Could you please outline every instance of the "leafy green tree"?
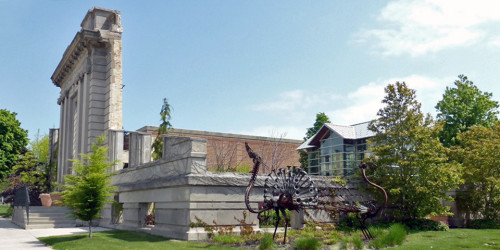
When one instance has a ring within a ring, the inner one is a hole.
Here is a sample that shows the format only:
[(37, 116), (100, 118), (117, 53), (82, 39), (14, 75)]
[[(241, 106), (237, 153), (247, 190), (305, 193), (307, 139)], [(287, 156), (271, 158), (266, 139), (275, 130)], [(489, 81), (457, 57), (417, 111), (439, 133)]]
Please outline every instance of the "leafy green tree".
[(53, 184), (54, 178), (56, 171), (55, 166), (51, 165), (49, 159), (50, 159), (49, 136), (46, 134), (42, 136), (38, 133), (37, 133), (36, 137), (30, 142), (29, 149), (34, 155), (38, 162), (37, 167), (44, 176), (44, 183), (43, 181), (44, 188), (47, 192), (51, 192), (53, 188)]
[(16, 119), (16, 113), (4, 109), (0, 109), (0, 179), (2, 179), (8, 175), (12, 172), (12, 167), (15, 165), (18, 158), (28, 144), (27, 131), (20, 127), (21, 123)]
[(497, 109), (499, 106), (498, 102), (491, 100), (493, 94), (485, 92), (481, 92), (465, 75), (458, 75), (459, 79), (454, 82), (455, 87), (451, 88), (447, 87), (443, 95), (443, 99), (434, 107), (438, 110), (437, 119), (445, 122), (443, 130), (440, 133), (440, 139), (443, 144), (448, 147), (460, 144), (456, 139), (456, 135), (467, 130), (470, 127), (476, 125), (490, 127), (499, 120), (497, 116), (498, 112)]
[(170, 124), (171, 114), (171, 107), (166, 98), (163, 99), (163, 104), (160, 112), (161, 118), (161, 123), (158, 129), (158, 134), (152, 146), (153, 152), (152, 151), (153, 158), (154, 160), (158, 160), (162, 158), (163, 148), (163, 139), (161, 135), (166, 134), (168, 134), (168, 130), (173, 128), (171, 122)]
[[(304, 141), (306, 141), (318, 132), (325, 123), (330, 123), (330, 121), (328, 117), (324, 112), (321, 112), (316, 114), (316, 118), (315, 122), (312, 127), (308, 128), (306, 134), (305, 138), (304, 136)], [(303, 169), (307, 169), (308, 165), (308, 156), (307, 152), (303, 151), (299, 151), (300, 156), (299, 160)]]
[(20, 156), (16, 164), (13, 168), (13, 171), (8, 180), (8, 184), (6, 188), (1, 194), (6, 198), (6, 202), (9, 203), (13, 202), (16, 189), (21, 186), (27, 186), (29, 191), (30, 204), (34, 206), (40, 206), (41, 202), (38, 195), (47, 191), (45, 184), (45, 177), (42, 171), (38, 168), (39, 164), (37, 159), (31, 151), (27, 151), (26, 153)]
[(500, 148), (500, 124), (496, 124), (491, 128), (476, 126), (470, 127), (468, 131), (456, 135), (461, 144), (453, 148), (453, 155), (456, 160), (462, 163), (463, 169), (464, 190), (457, 199), (463, 207), (474, 213), (481, 213), (487, 219), (495, 219), (500, 218), (500, 160), (499, 156)]
[(439, 141), (438, 134), (442, 127), (440, 123), (435, 124), (429, 114), (425, 117), (421, 111), (421, 105), (415, 98), (415, 90), (409, 89), (405, 83), (397, 82), (389, 85), (385, 89), (386, 95), (383, 100), (385, 107), (377, 111), (378, 118), (369, 124), (369, 129), (377, 134), (369, 141), (370, 149), (376, 156), (366, 159), (379, 167), (370, 173), (373, 181), (386, 189), (389, 196), (389, 202), (397, 209), (393, 212), (396, 218), (401, 219), (422, 217), (432, 213), (443, 214), (447, 212), (449, 208), (443, 206), (440, 200), (452, 200), (445, 193), (458, 185), (460, 181), (459, 172), (456, 165), (449, 161), (447, 157), (447, 150)]
[(313, 123), (313, 127), (308, 128), (306, 134), (305, 138), (304, 136), (304, 141), (307, 140), (317, 133), (325, 123), (330, 123), (330, 121), (328, 117), (324, 112), (321, 112), (316, 114), (316, 119), (314, 125)]
[(108, 162), (107, 153), (107, 148), (102, 145), (105, 137), (99, 137), (92, 146), (92, 153), (81, 155), (81, 159), (76, 160), (72, 160), (74, 175), (66, 175), (65, 178), (66, 183), (63, 187), (62, 196), (64, 205), (72, 209), (73, 216), (83, 221), (88, 221), (89, 225), (89, 238), (92, 238), (92, 220), (98, 218), (100, 211), (104, 208), (106, 203), (113, 202), (110, 198), (115, 187), (111, 186), (112, 167), (115, 163)]

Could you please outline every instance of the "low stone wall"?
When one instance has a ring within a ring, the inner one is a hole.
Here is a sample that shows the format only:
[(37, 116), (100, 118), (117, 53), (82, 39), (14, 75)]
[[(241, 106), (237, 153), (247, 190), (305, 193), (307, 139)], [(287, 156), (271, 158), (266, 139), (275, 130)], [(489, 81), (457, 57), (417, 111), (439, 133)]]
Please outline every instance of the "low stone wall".
[[(102, 213), (103, 217), (100, 221), (100, 226), (130, 230), (144, 230), (140, 228), (147, 228), (149, 232), (171, 238), (186, 240), (201, 240), (207, 238), (207, 232), (199, 228), (192, 228), (189, 224), (198, 222), (196, 217), (209, 224), (226, 225), (235, 226), (236, 231), (240, 223), (234, 218), (243, 219), (243, 212), (247, 210), (244, 200), (244, 195), (252, 174), (220, 173), (213, 173), (206, 170), (206, 140), (198, 138), (167, 136), (164, 139), (164, 146), (163, 159), (124, 169), (113, 177), (112, 185), (117, 186), (117, 200), (122, 206), (122, 223), (115, 224), (118, 220), (113, 217), (113, 208), (109, 205)], [(263, 187), (265, 175), (258, 177), (250, 198), (252, 207), (258, 209), (258, 203), (263, 201)], [(155, 225), (151, 227), (145, 227), (145, 216), (150, 212), (152, 203), (154, 203), (155, 211)], [(259, 223), (256, 214), (248, 213), (245, 222), (257, 228)], [(316, 182), (321, 186), (334, 184), (319, 177), (315, 177)], [(301, 224), (294, 221), (295, 225), (299, 228)], [(132, 150), (129, 154), (135, 154)]]

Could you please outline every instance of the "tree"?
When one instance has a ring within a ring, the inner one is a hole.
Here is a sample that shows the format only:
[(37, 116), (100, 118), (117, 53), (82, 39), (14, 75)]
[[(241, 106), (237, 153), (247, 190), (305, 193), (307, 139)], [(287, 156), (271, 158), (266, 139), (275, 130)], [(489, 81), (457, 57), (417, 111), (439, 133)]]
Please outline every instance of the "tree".
[[(324, 112), (321, 112), (316, 114), (316, 118), (315, 122), (312, 127), (308, 128), (306, 134), (305, 138), (304, 136), (304, 141), (306, 141), (318, 132), (325, 123), (330, 123), (330, 121), (328, 117)], [(300, 158), (299, 160), (301, 164), (301, 168), (306, 169), (307, 169), (308, 165), (308, 156), (307, 152), (303, 151), (299, 151)]]
[(28, 143), (27, 130), (25, 130), (20, 127), (21, 123), (16, 119), (16, 113), (4, 109), (0, 109), (0, 179), (2, 179), (8, 175), (12, 172), (12, 168), (16, 163), (19, 156), (23, 151)]
[(29, 191), (30, 204), (33, 206), (40, 206), (41, 202), (38, 195), (47, 191), (47, 187), (44, 185), (46, 180), (45, 176), (39, 167), (39, 163), (36, 157), (31, 151), (27, 151), (26, 153), (20, 156), (15, 166), (14, 164), (12, 173), (9, 177), (9, 185), (7, 189), (3, 193), (2, 191), (2, 196), (6, 197), (6, 202), (11, 204), (14, 200), (15, 191), (21, 186), (27, 186)]
[(74, 175), (66, 175), (65, 178), (66, 183), (63, 187), (62, 196), (64, 205), (72, 209), (73, 216), (83, 221), (88, 221), (89, 225), (89, 238), (92, 238), (92, 220), (98, 218), (100, 211), (104, 208), (106, 203), (113, 202), (109, 197), (112, 197), (112, 192), (116, 187), (110, 186), (112, 173), (111, 169), (115, 163), (107, 162), (107, 148), (102, 145), (105, 137), (99, 137), (92, 146), (92, 152), (89, 154), (82, 154), (80, 159), (72, 159)]
[(487, 219), (496, 219), (500, 217), (500, 160), (498, 156), (500, 151), (500, 124), (496, 124), (489, 128), (478, 126), (470, 127), (468, 131), (456, 135), (461, 144), (453, 148), (453, 155), (456, 160), (462, 162), (464, 186), (460, 196), (457, 198), (464, 207), (471, 212), (476, 213), (480, 213)]
[(158, 129), (158, 134), (153, 143), (152, 147), (153, 151), (152, 155), (154, 160), (158, 160), (162, 158), (163, 148), (163, 139), (161, 135), (166, 134), (168, 134), (168, 130), (173, 128), (170, 122), (171, 116), (171, 107), (166, 98), (163, 99), (163, 104), (160, 112), (161, 118), (161, 123)]
[(446, 148), (439, 141), (438, 134), (442, 127), (440, 123), (434, 123), (430, 115), (424, 116), (421, 110), (421, 105), (415, 98), (415, 90), (409, 89), (405, 83), (398, 82), (388, 85), (385, 89), (386, 95), (382, 101), (386, 106), (378, 111), (378, 118), (369, 124), (369, 129), (377, 134), (369, 142), (369, 149), (376, 156), (366, 159), (379, 167), (371, 172), (373, 181), (388, 190), (389, 201), (397, 209), (393, 212), (397, 219), (416, 218), (426, 216), (432, 213), (443, 214), (447, 212), (448, 208), (442, 206), (441, 200), (451, 200), (452, 198), (446, 195), (447, 191), (457, 186), (460, 180), (457, 165), (448, 161)]
[(42, 136), (38, 133), (37, 133), (36, 137), (30, 142), (29, 149), (37, 160), (37, 167), (44, 176), (44, 183), (43, 181), (44, 189), (48, 192), (52, 192), (53, 188), (52, 182), (54, 181), (54, 177), (56, 173), (55, 166), (50, 164), (50, 153), (49, 136), (46, 134)]
[(481, 92), (465, 75), (458, 75), (459, 79), (454, 82), (455, 86), (454, 88), (447, 87), (443, 95), (443, 99), (434, 107), (438, 110), (437, 119), (445, 122), (443, 130), (440, 133), (440, 139), (443, 144), (448, 147), (460, 144), (456, 139), (456, 135), (467, 130), (470, 127), (476, 125), (491, 127), (498, 119), (497, 115), (498, 113), (497, 109), (499, 106), (498, 102), (491, 100), (493, 94), (485, 92)]
[(330, 121), (328, 117), (324, 112), (321, 112), (316, 114), (316, 119), (314, 125), (313, 123), (313, 127), (308, 128), (306, 134), (305, 138), (304, 136), (304, 141), (308, 140), (310, 138), (318, 132), (325, 123), (330, 123)]

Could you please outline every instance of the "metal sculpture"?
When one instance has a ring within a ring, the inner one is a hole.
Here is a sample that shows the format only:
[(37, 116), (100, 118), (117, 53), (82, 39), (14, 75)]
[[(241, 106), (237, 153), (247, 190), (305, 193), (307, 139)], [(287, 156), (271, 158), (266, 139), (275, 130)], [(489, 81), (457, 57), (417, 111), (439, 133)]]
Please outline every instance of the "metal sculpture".
[[(285, 231), (283, 245), (286, 241), (286, 236), (289, 219), (286, 215), (285, 210), (294, 211), (299, 211), (300, 209), (313, 208), (323, 209), (330, 212), (341, 213), (355, 213), (360, 224), (360, 228), (363, 234), (366, 239), (373, 239), (372, 235), (366, 226), (365, 222), (369, 218), (377, 216), (386, 207), (388, 198), (386, 192), (383, 188), (369, 180), (366, 175), (366, 171), (367, 167), (375, 167), (375, 165), (363, 163), (359, 166), (362, 171), (362, 177), (365, 182), (379, 190), (383, 195), (385, 200), (382, 206), (379, 206), (377, 202), (373, 200), (364, 200), (360, 193), (354, 194), (351, 188), (339, 187), (329, 188), (327, 193), (321, 195), (327, 199), (318, 199), (318, 190), (314, 185), (314, 183), (304, 170), (294, 167), (281, 168), (277, 170), (272, 170), (272, 173), (267, 176), (264, 187), (264, 202), (260, 209), (256, 210), (251, 207), (249, 199), (250, 193), (254, 187), (257, 175), (261, 165), (264, 165), (262, 158), (258, 155), (245, 142), (245, 146), (249, 156), (253, 162), (252, 175), (245, 194), (245, 203), (248, 210), (253, 213), (257, 213), (259, 219), (263, 219), (262, 213), (270, 210), (274, 210), (277, 216), (273, 239), (275, 238), (280, 219), (279, 213), (281, 212), (285, 219)], [(323, 188), (320, 192), (327, 190)]]
[(285, 210), (294, 211), (298, 211), (307, 207), (313, 207), (317, 202), (317, 190), (313, 182), (306, 172), (298, 168), (294, 167), (280, 168), (277, 172), (274, 169), (268, 176), (265, 181), (264, 190), (264, 203), (260, 209), (254, 210), (250, 205), (249, 196), (251, 191), (254, 187), (255, 181), (261, 164), (264, 165), (262, 159), (245, 143), (246, 149), (250, 158), (252, 158), (254, 164), (251, 172), (252, 174), (250, 181), (245, 194), (245, 203), (248, 210), (253, 213), (257, 213), (259, 219), (262, 219), (262, 213), (270, 210), (274, 210), (277, 216), (276, 224), (273, 236), (275, 238), (280, 219), (280, 211), (283, 215), (285, 220), (285, 230), (283, 244), (285, 244), (286, 240), (287, 228), (290, 220), (287, 216)]
[[(371, 164), (362, 163), (359, 167), (362, 171), (363, 180), (380, 191), (384, 197), (384, 202), (381, 206), (374, 200), (365, 200), (366, 195), (354, 189), (345, 187), (344, 186), (325, 189), (329, 192), (321, 194), (324, 198), (330, 196), (331, 199), (320, 199), (318, 203), (318, 209), (339, 213), (343, 213), (347, 214), (352, 213), (356, 214), (356, 218), (360, 224), (360, 228), (365, 238), (370, 240), (374, 238), (368, 229), (365, 223), (368, 218), (376, 217), (378, 215), (384, 210), (387, 205), (388, 196), (386, 192), (383, 188), (369, 180), (366, 175), (366, 171), (367, 167), (375, 167), (375, 165)], [(321, 192), (326, 190), (320, 190)]]

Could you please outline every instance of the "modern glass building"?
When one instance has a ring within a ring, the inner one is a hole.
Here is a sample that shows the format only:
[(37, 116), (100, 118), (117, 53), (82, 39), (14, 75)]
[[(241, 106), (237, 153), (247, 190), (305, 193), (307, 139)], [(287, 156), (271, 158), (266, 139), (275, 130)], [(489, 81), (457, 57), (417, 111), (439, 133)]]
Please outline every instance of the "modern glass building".
[(367, 148), (366, 140), (374, 136), (374, 133), (368, 129), (369, 122), (365, 122), (348, 126), (344, 126), (331, 124), (324, 124), (322, 128), (313, 136), (296, 149), (299, 150), (305, 150), (308, 154), (308, 172), (312, 175), (335, 176), (339, 176), (344, 178), (348, 178), (354, 174), (354, 170), (360, 165), (362, 160), (370, 154)]

